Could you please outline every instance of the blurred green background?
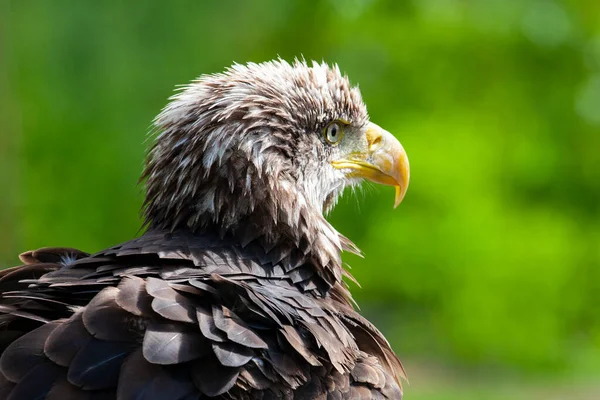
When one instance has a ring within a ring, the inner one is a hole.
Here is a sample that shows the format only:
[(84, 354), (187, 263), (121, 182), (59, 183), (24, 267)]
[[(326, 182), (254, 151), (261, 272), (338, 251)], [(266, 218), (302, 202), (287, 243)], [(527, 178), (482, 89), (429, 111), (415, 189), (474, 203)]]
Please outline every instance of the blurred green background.
[(407, 399), (599, 399), (600, 387), (600, 1), (428, 0), (228, 1), (132, 1), (128, 2), (0, 0), (0, 266), (15, 265), (19, 251), (44, 246), (74, 246), (93, 252), (138, 234), (141, 193), (136, 183), (141, 168), (149, 125), (177, 84), (185, 83), (200, 74), (220, 71), (233, 62), (262, 61), (280, 56), (291, 61), (296, 56), (337, 63), (359, 85), (373, 120), (398, 136), (411, 159), (412, 182), (404, 203), (392, 212), (393, 190), (368, 185), (358, 199), (347, 196), (330, 218), (336, 227), (363, 248), (367, 258), (345, 257), (363, 288), (352, 288), (365, 314), (383, 330), (404, 362), (411, 382), (405, 389)]

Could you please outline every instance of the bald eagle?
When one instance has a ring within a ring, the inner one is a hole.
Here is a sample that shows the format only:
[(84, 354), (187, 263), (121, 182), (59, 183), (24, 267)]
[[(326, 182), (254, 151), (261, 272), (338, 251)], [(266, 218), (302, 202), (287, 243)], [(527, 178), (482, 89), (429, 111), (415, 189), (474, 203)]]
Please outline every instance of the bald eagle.
[(0, 398), (5, 399), (221, 399), (400, 399), (404, 369), (383, 335), (355, 310), (344, 276), (351, 277), (342, 267), (341, 252), (359, 252), (351, 241), (336, 231), (324, 217), (345, 188), (357, 185), (364, 179), (396, 187), (395, 206), (403, 199), (409, 180), (409, 165), (403, 146), (389, 133), (370, 121), (358, 89), (352, 86), (336, 65), (277, 60), (259, 64), (235, 65), (219, 74), (201, 76), (174, 95), (155, 120), (156, 130), (141, 179), (146, 189), (143, 213), (146, 228), (144, 235), (92, 255), (72, 248), (45, 248), (21, 254), (23, 265), (4, 270), (0, 276)]

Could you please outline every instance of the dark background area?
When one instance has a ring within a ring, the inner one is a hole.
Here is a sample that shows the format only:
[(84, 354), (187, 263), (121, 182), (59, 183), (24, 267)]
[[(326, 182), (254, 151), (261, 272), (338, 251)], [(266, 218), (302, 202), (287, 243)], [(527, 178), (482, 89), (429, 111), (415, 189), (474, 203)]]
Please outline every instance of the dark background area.
[(352, 289), (365, 314), (379, 326), (404, 361), (411, 383), (405, 390), (408, 399), (597, 399), (600, 387), (600, 1), (438, 0), (202, 1), (16, 1), (0, 0), (0, 267), (16, 265), (18, 252), (42, 246), (71, 246), (94, 252), (139, 234), (141, 189), (136, 183), (141, 170), (149, 125), (176, 87), (203, 73), (219, 72), (232, 63), (298, 57), (336, 63), (360, 87), (372, 120), (399, 137), (411, 160), (411, 186), (401, 207), (392, 211), (393, 189), (367, 185), (357, 198), (349, 193), (330, 217), (337, 229), (352, 239), (366, 253), (366, 259), (345, 256), (361, 286)]

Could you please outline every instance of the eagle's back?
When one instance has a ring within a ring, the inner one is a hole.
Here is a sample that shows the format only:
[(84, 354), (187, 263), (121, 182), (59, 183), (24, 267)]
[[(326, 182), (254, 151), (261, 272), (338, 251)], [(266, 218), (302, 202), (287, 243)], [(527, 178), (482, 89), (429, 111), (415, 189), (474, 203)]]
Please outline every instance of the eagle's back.
[(3, 271), (0, 276), (0, 399), (195, 399), (212, 397), (234, 399), (401, 399), (399, 378), (403, 373), (400, 363), (381, 334), (351, 308), (343, 290), (332, 289), (323, 297), (315, 271), (303, 265), (286, 265), (279, 263), (288, 254), (266, 253), (251, 246), (244, 248), (217, 236), (150, 232), (141, 237), (91, 256), (74, 249), (43, 249), (22, 254), (24, 265)]

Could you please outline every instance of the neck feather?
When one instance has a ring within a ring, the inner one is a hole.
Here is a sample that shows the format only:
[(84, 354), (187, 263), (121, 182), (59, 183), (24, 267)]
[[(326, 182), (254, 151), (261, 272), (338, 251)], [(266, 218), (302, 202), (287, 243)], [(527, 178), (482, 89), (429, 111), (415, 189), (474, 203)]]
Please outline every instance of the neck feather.
[(172, 165), (149, 162), (145, 172), (147, 191), (144, 211), (145, 221), (149, 229), (172, 231), (183, 229), (197, 234), (214, 233), (222, 237), (231, 237), (243, 247), (250, 245), (259, 245), (271, 263), (279, 263), (290, 271), (300, 267), (307, 267), (319, 275), (323, 284), (316, 288), (322, 293), (341, 281), (344, 271), (341, 260), (341, 251), (359, 252), (352, 242), (337, 232), (324, 217), (321, 210), (313, 204), (286, 179), (274, 180), (271, 176), (282, 176), (276, 172), (260, 170), (246, 158), (233, 154), (219, 168), (211, 168), (208, 173), (192, 164), (183, 166), (179, 162), (175, 171), (168, 170)]

